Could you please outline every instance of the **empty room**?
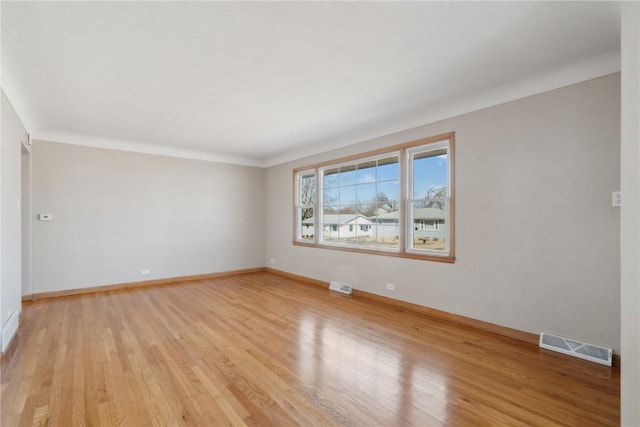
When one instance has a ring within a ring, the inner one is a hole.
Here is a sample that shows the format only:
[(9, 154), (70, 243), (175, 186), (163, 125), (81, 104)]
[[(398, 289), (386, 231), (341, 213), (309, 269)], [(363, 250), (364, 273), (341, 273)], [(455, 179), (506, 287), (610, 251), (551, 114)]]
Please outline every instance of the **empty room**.
[(158, 425), (165, 426), (470, 426), (485, 425), (640, 426), (640, 2), (146, 2), (1, 1), (0, 278), (0, 426)]

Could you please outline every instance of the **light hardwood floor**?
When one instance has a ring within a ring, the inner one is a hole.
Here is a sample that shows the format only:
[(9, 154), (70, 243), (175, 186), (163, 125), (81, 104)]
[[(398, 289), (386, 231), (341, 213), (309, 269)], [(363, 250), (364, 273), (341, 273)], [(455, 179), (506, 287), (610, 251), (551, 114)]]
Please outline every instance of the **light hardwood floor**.
[(322, 426), (553, 425), (619, 425), (619, 370), (541, 350), (534, 345), (395, 308), (363, 298), (346, 296), (269, 273), (252, 274), (137, 290), (108, 292), (26, 303), (14, 350), (2, 358), (1, 425), (132, 425), (192, 425), (207, 426), (230, 425)]

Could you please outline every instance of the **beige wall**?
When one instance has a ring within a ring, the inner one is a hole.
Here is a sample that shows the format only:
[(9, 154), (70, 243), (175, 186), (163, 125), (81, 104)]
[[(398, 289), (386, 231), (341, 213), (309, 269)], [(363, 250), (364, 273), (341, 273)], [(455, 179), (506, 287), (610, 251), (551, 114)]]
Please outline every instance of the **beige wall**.
[(21, 284), (22, 280), (21, 235), (21, 149), (25, 131), (24, 127), (3, 91), (1, 97), (1, 148), (0, 152), (1, 164), (0, 169), (1, 181), (0, 224), (1, 245), (0, 250), (0, 323), (2, 327), (2, 351), (4, 351), (14, 333), (18, 323), (18, 317), (21, 310)]
[[(52, 222), (33, 221), (33, 248), (32, 289), (35, 293), (224, 271), (263, 266), (264, 248), (263, 169), (46, 142), (35, 141), (32, 153), (33, 215), (52, 214)], [(151, 275), (141, 275), (141, 269), (151, 269)]]
[(621, 317), (622, 364), (621, 379), (622, 426), (640, 426), (640, 241), (640, 85), (638, 80), (640, 76), (640, 7), (638, 3), (628, 3), (623, 6), (621, 60), (622, 77), (621, 160), (621, 186), (623, 197), (623, 205), (621, 211)]
[[(543, 331), (560, 334), (619, 349), (620, 272), (619, 267), (619, 209), (611, 207), (611, 192), (620, 188), (620, 75), (615, 74), (454, 118), (327, 153), (269, 168), (266, 175), (266, 264), (282, 270), (327, 281), (335, 280), (352, 284), (355, 288), (534, 333)], [(441, 133), (456, 131), (456, 261), (453, 265), (423, 261), (292, 246), (292, 168)], [(395, 283), (395, 291), (386, 291), (385, 283)]]

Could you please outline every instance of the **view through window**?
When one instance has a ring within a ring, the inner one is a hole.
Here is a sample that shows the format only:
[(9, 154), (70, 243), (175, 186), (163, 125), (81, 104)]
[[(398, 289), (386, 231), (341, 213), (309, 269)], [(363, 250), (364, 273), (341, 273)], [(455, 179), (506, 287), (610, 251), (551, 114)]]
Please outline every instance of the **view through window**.
[(450, 133), (364, 154), (295, 170), (296, 194), (296, 233), (294, 243), (349, 250), (384, 253), (392, 255), (434, 259), (453, 262), (453, 154), (454, 134)]

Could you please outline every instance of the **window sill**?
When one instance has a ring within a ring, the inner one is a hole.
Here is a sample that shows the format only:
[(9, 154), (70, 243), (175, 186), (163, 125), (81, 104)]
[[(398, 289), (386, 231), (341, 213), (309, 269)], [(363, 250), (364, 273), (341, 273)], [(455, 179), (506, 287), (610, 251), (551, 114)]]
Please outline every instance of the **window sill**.
[(455, 255), (440, 256), (427, 254), (423, 254), (411, 252), (393, 252), (389, 251), (365, 249), (327, 245), (297, 241), (293, 241), (293, 246), (298, 246), (323, 249), (327, 249), (341, 251), (366, 254), (388, 256), (399, 258), (404, 258), (420, 260), (437, 262), (453, 264), (455, 261)]

